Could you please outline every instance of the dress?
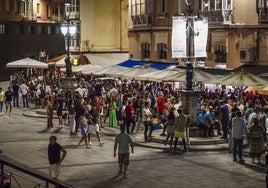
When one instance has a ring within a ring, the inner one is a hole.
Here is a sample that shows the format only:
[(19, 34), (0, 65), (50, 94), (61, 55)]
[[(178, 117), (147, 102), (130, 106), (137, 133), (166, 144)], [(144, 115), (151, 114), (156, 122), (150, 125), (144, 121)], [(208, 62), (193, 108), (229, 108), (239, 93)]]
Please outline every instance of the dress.
[(249, 129), (248, 135), (250, 139), (249, 146), (249, 153), (251, 157), (260, 156), (261, 154), (264, 150), (263, 133), (264, 131), (262, 126), (258, 124), (256, 125), (252, 124)]
[(186, 137), (186, 128), (187, 120), (187, 116), (184, 115), (180, 115), (176, 117), (175, 122), (175, 137), (185, 139)]
[(117, 121), (116, 110), (117, 106), (115, 101), (114, 101), (112, 102), (111, 102), (109, 110), (109, 127), (117, 127)]

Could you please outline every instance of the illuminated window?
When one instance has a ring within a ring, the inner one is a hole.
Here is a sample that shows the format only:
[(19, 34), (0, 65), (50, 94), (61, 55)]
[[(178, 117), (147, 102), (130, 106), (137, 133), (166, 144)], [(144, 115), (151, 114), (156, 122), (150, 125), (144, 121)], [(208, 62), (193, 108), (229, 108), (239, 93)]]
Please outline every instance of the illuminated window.
[(40, 17), (41, 10), (39, 9), (41, 8), (40, 5), (41, 7), (40, 3), (37, 3), (36, 10), (37, 16)]

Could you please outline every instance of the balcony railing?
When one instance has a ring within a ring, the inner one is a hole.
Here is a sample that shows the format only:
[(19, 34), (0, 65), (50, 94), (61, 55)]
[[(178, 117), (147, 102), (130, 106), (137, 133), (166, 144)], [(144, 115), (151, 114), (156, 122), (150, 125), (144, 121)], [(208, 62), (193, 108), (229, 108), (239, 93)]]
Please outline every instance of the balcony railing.
[(224, 20), (222, 13), (222, 10), (213, 10), (211, 11), (199, 11), (198, 14), (199, 14), (203, 17), (207, 17), (208, 18), (208, 22), (213, 23), (222, 23)]
[[(15, 186), (16, 187), (23, 187), (22, 185), (26, 180), (31, 181), (29, 182), (35, 183), (34, 187), (44, 187), (48, 188), (50, 186), (48, 185), (53, 185), (57, 187), (66, 188), (70, 188), (72, 187), (63, 183), (64, 182), (55, 181), (48, 177), (28, 168), (9, 158), (4, 156), (1, 153), (0, 158), (0, 168), (1, 172), (5, 172), (5, 167), (7, 167), (10, 169), (11, 169), (9, 173), (10, 173), (9, 182), (11, 185), (11, 187)], [(21, 174), (28, 175), (31, 177), (39, 180), (39, 183), (35, 182), (34, 182), (30, 179), (20, 178), (22, 182), (19, 182), (18, 180), (19, 178), (16, 178), (13, 172), (11, 171), (19, 171), (20, 173)], [(0, 187), (4, 187), (4, 173), (2, 173), (0, 174), (1, 180)], [(30, 185), (26, 186), (29, 187), (29, 186)], [(13, 183), (14, 181), (14, 185)]]

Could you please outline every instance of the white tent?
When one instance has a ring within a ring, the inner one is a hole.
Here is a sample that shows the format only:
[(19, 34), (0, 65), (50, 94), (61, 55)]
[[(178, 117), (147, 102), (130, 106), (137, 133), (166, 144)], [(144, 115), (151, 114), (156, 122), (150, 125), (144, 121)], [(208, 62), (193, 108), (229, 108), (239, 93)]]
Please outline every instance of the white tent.
[(6, 65), (7, 68), (48, 68), (48, 64), (47, 64), (43, 62), (32, 59), (27, 57), (27, 58), (22, 59), (8, 63)]
[[(102, 68), (99, 69), (94, 71), (93, 74), (96, 75), (102, 75), (107, 74), (112, 75), (116, 74), (120, 72), (122, 72), (131, 68), (115, 65), (110, 65), (110, 66)], [(85, 71), (84, 70), (83, 74), (90, 74), (91, 72), (89, 73)]]
[[(88, 64), (87, 64), (85, 65), (73, 66), (72, 64), (72, 72), (82, 72), (83, 74), (87, 73), (90, 74), (95, 71), (100, 69), (102, 67), (98, 65)], [(66, 68), (62, 68), (59, 70), (65, 72), (66, 70)]]
[(111, 65), (115, 65), (120, 63), (128, 59), (129, 58), (129, 54), (127, 53), (91, 53), (89, 54), (85, 54), (85, 55), (90, 62), (90, 63), (102, 66), (102, 67), (106, 67)]
[(111, 75), (113, 76), (120, 77), (126, 79), (134, 79), (139, 75), (144, 74), (150, 72), (154, 72), (158, 70), (156, 69), (151, 67), (145, 66), (142, 66), (138, 67), (134, 67), (118, 73)]
[[(88, 64), (84, 65), (80, 65), (83, 67), (80, 69), (83, 74), (90, 74), (96, 71), (96, 70), (100, 70), (98, 69), (103, 68), (101, 66), (93, 64)], [(75, 68), (79, 70), (78, 68), (74, 67), (73, 70), (75, 70)]]

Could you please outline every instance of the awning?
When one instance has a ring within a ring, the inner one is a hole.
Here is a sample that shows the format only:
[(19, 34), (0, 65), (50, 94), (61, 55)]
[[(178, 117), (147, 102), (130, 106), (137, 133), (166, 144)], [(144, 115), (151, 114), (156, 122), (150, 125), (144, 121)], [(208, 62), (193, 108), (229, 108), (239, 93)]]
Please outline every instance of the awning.
[(174, 63), (162, 62), (152, 62), (142, 61), (130, 59), (125, 61), (124, 61), (116, 65), (132, 68), (132, 67), (141, 66), (145, 66), (143, 65), (149, 66), (156, 69), (161, 70), (173, 65), (174, 65)]
[(124, 61), (127, 59), (128, 59), (129, 55), (128, 53), (92, 53), (88, 54), (84, 54), (87, 58), (91, 64), (99, 65), (103, 67), (106, 67), (111, 65), (115, 65)]
[(253, 65), (245, 64), (241, 66), (236, 68), (232, 71), (237, 72), (238, 72), (242, 70), (250, 73), (255, 75), (259, 75), (267, 72), (268, 68), (268, 66), (266, 65)]

